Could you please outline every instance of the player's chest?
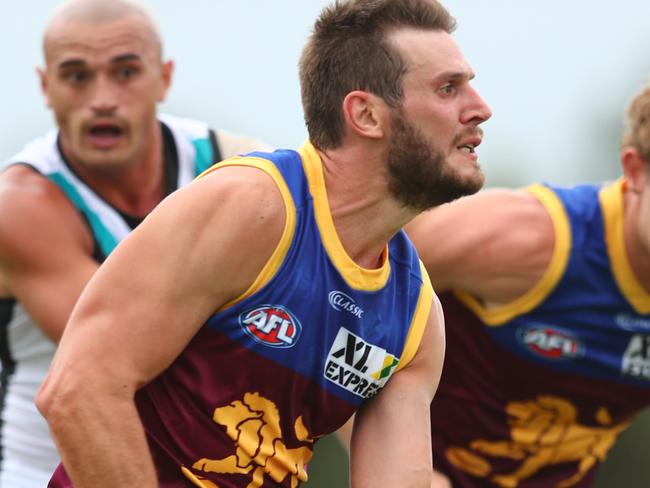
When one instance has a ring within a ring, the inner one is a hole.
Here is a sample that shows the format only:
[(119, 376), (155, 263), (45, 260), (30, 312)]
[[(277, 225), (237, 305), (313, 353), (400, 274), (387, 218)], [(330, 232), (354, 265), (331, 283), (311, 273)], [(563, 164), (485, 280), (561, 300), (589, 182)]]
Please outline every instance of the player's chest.
[(489, 328), (489, 334), (501, 345), (524, 359), (543, 364), (562, 370), (610, 379), (636, 382), (650, 386), (650, 316), (638, 314), (631, 310), (624, 312), (597, 307), (590, 310), (584, 309), (553, 311), (544, 311), (519, 317), (500, 327)]

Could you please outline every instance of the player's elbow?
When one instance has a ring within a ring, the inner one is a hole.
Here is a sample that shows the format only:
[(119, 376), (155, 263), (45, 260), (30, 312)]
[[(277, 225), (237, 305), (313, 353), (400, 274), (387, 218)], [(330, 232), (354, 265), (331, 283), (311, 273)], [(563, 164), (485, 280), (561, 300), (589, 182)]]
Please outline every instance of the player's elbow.
[(83, 387), (77, 387), (73, 384), (75, 379), (66, 374), (64, 378), (56, 376), (50, 372), (45, 381), (41, 386), (35, 398), (35, 403), (38, 410), (47, 421), (52, 432), (55, 433), (70, 423), (70, 418), (75, 418), (88, 400), (87, 393)]
[(66, 401), (61, 393), (60, 389), (55, 383), (49, 375), (38, 391), (35, 400), (35, 404), (38, 410), (47, 421), (51, 428), (58, 423), (61, 418), (65, 415), (65, 407)]

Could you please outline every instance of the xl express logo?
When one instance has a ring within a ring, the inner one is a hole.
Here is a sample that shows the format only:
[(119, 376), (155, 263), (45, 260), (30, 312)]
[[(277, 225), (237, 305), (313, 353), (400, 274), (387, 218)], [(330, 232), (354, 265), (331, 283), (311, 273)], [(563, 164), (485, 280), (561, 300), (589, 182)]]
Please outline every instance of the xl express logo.
[(575, 358), (584, 355), (584, 346), (581, 340), (569, 332), (556, 327), (545, 325), (532, 325), (518, 329), (518, 341), (531, 352), (539, 356), (552, 360), (558, 360)]
[(622, 358), (621, 370), (622, 374), (644, 380), (650, 380), (650, 335), (644, 334), (634, 334), (630, 339)]
[(270, 347), (279, 348), (289, 348), (295, 345), (299, 338), (302, 328), (301, 324), (295, 316), (288, 310), (282, 306), (278, 305), (262, 305), (243, 313), (239, 317), (239, 322), (244, 331), (251, 337), (258, 342)]
[(373, 397), (385, 384), (394, 371), (400, 360), (380, 347), (369, 343), (360, 337), (341, 326), (330, 349), (325, 366), (324, 377), (328, 380), (356, 395), (365, 398)]

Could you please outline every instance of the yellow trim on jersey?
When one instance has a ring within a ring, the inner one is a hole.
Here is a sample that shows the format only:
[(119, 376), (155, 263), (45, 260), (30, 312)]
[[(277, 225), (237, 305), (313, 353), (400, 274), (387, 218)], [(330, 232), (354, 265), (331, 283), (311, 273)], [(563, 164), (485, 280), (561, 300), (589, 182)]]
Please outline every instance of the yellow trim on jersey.
[(193, 473), (190, 470), (183, 466), (181, 466), (181, 470), (187, 479), (195, 485), (200, 488), (217, 488), (219, 486), (210, 481), (205, 479), (201, 480)]
[(299, 150), (309, 185), (310, 192), (313, 198), (313, 204), (315, 216), (323, 244), (334, 265), (350, 287), (358, 290), (373, 291), (378, 290), (384, 287), (390, 275), (390, 266), (388, 256), (388, 246), (383, 253), (384, 262), (381, 267), (376, 269), (369, 269), (361, 267), (350, 258), (339, 239), (331, 216), (324, 179), (321, 159), (314, 147), (307, 141)]
[(623, 228), (624, 205), (623, 207), (624, 179), (622, 178), (614, 183), (603, 187), (599, 193), (599, 198), (602, 208), (605, 231), (605, 240), (613, 274), (620, 290), (628, 301), (639, 314), (650, 314), (650, 296), (643, 287), (634, 273), (629, 261), (625, 246)]
[(420, 345), (421, 341), (431, 310), (433, 295), (433, 289), (427, 272), (422, 262), (420, 260), (420, 267), (422, 279), (422, 283), (418, 300), (405, 343), (399, 363), (395, 370), (398, 371), (407, 365), (414, 357)]
[(528, 312), (540, 304), (552, 291), (560, 280), (564, 273), (568, 262), (572, 241), (572, 236), (568, 217), (562, 203), (556, 194), (548, 188), (539, 184), (534, 184), (522, 189), (531, 194), (541, 202), (551, 217), (555, 234), (554, 248), (550, 262), (543, 275), (537, 283), (522, 296), (506, 304), (492, 307), (487, 307), (474, 296), (463, 290), (454, 290), (454, 294), (486, 324), (490, 326), (500, 326), (517, 316)]
[(243, 300), (259, 290), (271, 280), (280, 267), (284, 260), (292, 242), (296, 225), (296, 208), (289, 189), (278, 168), (271, 162), (261, 157), (235, 157), (214, 165), (197, 177), (200, 178), (220, 168), (232, 166), (242, 166), (258, 168), (271, 176), (278, 188), (285, 203), (286, 215), (285, 225), (279, 242), (273, 253), (251, 285), (242, 295), (220, 307), (220, 311), (226, 309)]

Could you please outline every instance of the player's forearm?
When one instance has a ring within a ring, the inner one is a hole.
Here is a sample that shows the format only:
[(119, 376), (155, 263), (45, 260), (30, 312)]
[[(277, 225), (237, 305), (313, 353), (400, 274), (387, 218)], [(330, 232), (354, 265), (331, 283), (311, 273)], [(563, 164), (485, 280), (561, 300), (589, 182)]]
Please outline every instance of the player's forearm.
[(351, 488), (373, 488), (379, 486), (393, 486), (403, 488), (431, 488), (433, 486), (433, 476), (432, 469), (426, 466), (402, 465), (398, 467), (391, 463), (381, 464), (377, 463), (370, 469), (360, 469), (353, 467), (351, 470)]
[(361, 412), (366, 417), (355, 422), (352, 438), (350, 456), (351, 488), (369, 488), (379, 486), (398, 486), (402, 488), (432, 488), (433, 473), (431, 449), (430, 430), (426, 417), (418, 414), (419, 409), (408, 408), (409, 399), (405, 399), (403, 411), (405, 416), (414, 422), (402, 422), (400, 418), (393, 418), (383, 409), (369, 409)]
[(67, 395), (58, 399), (45, 397), (46, 402), (42, 401), (40, 407), (50, 426), (51, 431), (61, 455), (64, 467), (76, 488), (113, 488), (117, 486), (157, 486), (156, 476), (142, 425), (133, 401), (127, 398), (112, 398), (108, 395), (94, 394), (92, 395)]
[(438, 471), (434, 469), (433, 472), (433, 476), (431, 486), (431, 488), (452, 488), (451, 482), (449, 480), (445, 475)]

